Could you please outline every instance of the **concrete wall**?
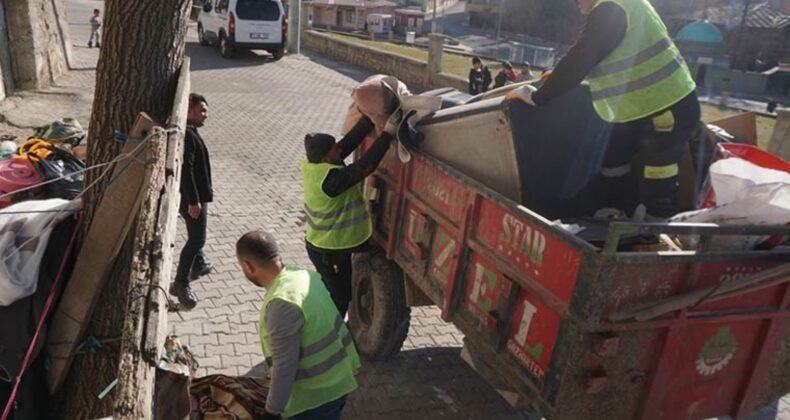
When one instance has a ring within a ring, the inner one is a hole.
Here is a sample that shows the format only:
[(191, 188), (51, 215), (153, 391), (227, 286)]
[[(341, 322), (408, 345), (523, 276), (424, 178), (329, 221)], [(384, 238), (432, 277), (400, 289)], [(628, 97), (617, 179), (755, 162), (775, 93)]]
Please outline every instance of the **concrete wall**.
[(70, 45), (61, 0), (2, 0), (5, 6), (6, 20), (6, 30), (9, 41), (9, 50), (11, 54), (14, 84), (17, 89), (35, 89), (44, 88), (54, 83), (58, 77), (68, 70), (68, 49)]
[[(468, 81), (458, 76), (441, 72), (441, 56), (436, 59), (430, 58), (433, 65), (408, 57), (382, 51), (376, 49), (342, 40), (327, 34), (315, 31), (306, 31), (303, 36), (303, 47), (308, 50), (353, 66), (361, 68), (373, 73), (392, 75), (407, 84), (412, 92), (417, 92), (442, 87), (453, 87), (465, 93), (468, 88)], [(435, 46), (435, 49), (441, 50), (441, 46)], [(429, 50), (429, 55), (434, 56)]]
[(0, 100), (6, 97), (13, 89), (13, 79), (11, 63), (11, 57), (9, 49), (9, 44), (7, 36), (4, 4), (0, 1)]
[(306, 31), (303, 40), (303, 48), (330, 58), (376, 73), (392, 75), (405, 83), (415, 92), (429, 88), (428, 77), (428, 64), (418, 60), (396, 54), (383, 52), (369, 47), (348, 42), (317, 31)]

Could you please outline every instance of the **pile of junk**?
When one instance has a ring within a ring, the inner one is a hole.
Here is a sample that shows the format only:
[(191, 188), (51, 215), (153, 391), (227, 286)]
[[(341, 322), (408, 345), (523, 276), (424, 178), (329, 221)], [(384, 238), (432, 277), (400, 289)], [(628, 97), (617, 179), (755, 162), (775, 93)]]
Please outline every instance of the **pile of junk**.
[[(29, 138), (23, 140), (6, 134), (0, 138), (0, 400), (4, 418), (34, 418), (36, 410), (43, 409), (34, 397), (44, 383), (45, 359), (40, 357), (46, 333), (45, 320), (63, 287), (63, 277), (67, 277), (75, 256), (74, 248), (78, 224), (77, 215), (81, 208), (86, 149), (82, 142), (87, 134), (76, 120), (65, 118), (36, 129)], [(11, 410), (7, 401), (15, 401), (13, 417), (7, 417)], [(25, 379), (15, 388), (16, 377), (24, 375)]]

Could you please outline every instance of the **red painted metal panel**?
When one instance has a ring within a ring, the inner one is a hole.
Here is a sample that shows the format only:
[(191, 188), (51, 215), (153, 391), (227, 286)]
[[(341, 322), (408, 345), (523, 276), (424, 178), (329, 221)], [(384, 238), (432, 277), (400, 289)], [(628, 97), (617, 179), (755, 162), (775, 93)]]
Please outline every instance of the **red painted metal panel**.
[(411, 175), (409, 180), (408, 189), (423, 200), (434, 210), (445, 215), (451, 221), (460, 222), (464, 213), (467, 190), (465, 186), (431, 165), (423, 159), (414, 159), (410, 164)]
[(497, 308), (498, 302), (509, 294), (512, 284), (504, 277), (499, 269), (492, 263), (477, 255), (473, 255), (471, 259), (469, 269), (467, 273), (466, 308), (485, 325), (492, 333), (496, 332), (497, 323), (493, 313)]
[[(668, 263), (619, 265), (613, 275), (614, 279), (611, 291), (607, 296), (603, 313), (607, 315), (638, 304), (652, 302), (682, 293), (683, 285), (688, 272), (688, 266)], [(697, 277), (690, 282), (688, 290), (694, 290), (712, 287), (722, 283), (738, 279), (774, 266), (780, 263), (765, 261), (720, 261), (700, 264)], [(693, 310), (716, 310), (778, 305), (778, 286), (756, 292), (698, 306)]]
[[(645, 413), (649, 418), (672, 419), (697, 419), (715, 417), (732, 411), (745, 385), (744, 378), (748, 378), (755, 361), (754, 357), (761, 346), (761, 331), (765, 320), (739, 323), (697, 325), (694, 329), (686, 328), (679, 341), (678, 355), (673, 366), (657, 367), (672, 370), (672, 382), (675, 386), (673, 391), (666, 392), (658, 413)], [(682, 393), (677, 390), (682, 386)]]
[(460, 255), (461, 245), (457, 239), (457, 234), (441, 226), (437, 228), (432, 247), (431, 260), (429, 271), (431, 277), (441, 289), (445, 290), (450, 283), (450, 279), (454, 277), (458, 264), (458, 259)]
[(540, 302), (542, 301), (530, 295), (522, 290), (518, 305), (514, 314), (514, 320), (507, 345), (507, 349), (538, 379), (542, 382), (546, 375), (557, 338), (561, 322), (561, 316)]
[(474, 226), (473, 237), (493, 251), (516, 266), (524, 274), (536, 280), (566, 303), (569, 301), (574, 289), (582, 257), (581, 253), (553, 235), (491, 201), (482, 202), (480, 215)]

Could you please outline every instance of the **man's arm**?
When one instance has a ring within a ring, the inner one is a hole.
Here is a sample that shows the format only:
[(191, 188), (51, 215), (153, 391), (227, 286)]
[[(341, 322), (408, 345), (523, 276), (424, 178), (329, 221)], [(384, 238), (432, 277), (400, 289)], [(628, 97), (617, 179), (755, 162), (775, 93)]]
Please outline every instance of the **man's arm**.
[(186, 198), (188, 204), (193, 205), (199, 204), (199, 197), (197, 185), (197, 180), (195, 176), (195, 170), (196, 140), (193, 133), (188, 129), (186, 132), (184, 146), (184, 160), (182, 166), (182, 185), (181, 192)]
[(387, 153), (392, 136), (386, 133), (383, 133), (361, 159), (348, 166), (341, 169), (334, 169), (329, 172), (322, 185), (323, 192), (332, 197), (336, 197), (363, 180), (369, 175), (373, 173)]
[(292, 392), (297, 372), (300, 352), (300, 330), (304, 324), (304, 319), (300, 309), (292, 304), (279, 300), (273, 300), (267, 307), (264, 319), (268, 331), (271, 348), (272, 367), (270, 372), (271, 380), (270, 388), (266, 402), (266, 412), (278, 415), (284, 411)]
[(342, 159), (347, 158), (362, 142), (372, 131), (375, 127), (372, 121), (364, 115), (355, 125), (338, 143), (338, 144), (342, 151)]
[(532, 98), (536, 105), (542, 105), (563, 94), (580, 84), (590, 72), (620, 44), (625, 36), (627, 25), (625, 10), (620, 6), (610, 2), (596, 7), (589, 15), (584, 28), (576, 43), (562, 59), (540, 89), (533, 94)]

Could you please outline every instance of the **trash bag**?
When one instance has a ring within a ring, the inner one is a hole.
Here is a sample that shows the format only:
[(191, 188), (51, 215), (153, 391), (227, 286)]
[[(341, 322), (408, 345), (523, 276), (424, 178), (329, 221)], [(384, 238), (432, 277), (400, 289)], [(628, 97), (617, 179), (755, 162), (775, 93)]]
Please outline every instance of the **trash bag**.
[(33, 162), (41, 174), (48, 180), (57, 180), (44, 186), (46, 194), (48, 198), (59, 198), (70, 200), (78, 197), (82, 193), (84, 182), (84, 174), (85, 164), (70, 153), (52, 146), (51, 152), (46, 158), (42, 159), (29, 157)]
[(48, 125), (36, 128), (35, 132), (32, 138), (36, 138), (56, 142), (69, 144), (70, 146), (75, 147), (81, 143), (85, 136), (85, 132), (78, 121), (72, 118), (62, 118), (61, 120), (55, 121)]

